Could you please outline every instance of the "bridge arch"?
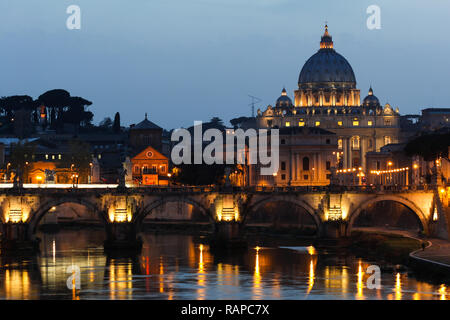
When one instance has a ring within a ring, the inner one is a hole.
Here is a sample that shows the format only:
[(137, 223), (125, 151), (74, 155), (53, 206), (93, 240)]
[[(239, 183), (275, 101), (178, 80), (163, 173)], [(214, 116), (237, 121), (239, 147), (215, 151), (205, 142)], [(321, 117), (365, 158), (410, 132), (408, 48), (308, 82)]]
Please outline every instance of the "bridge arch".
[(175, 202), (180, 202), (191, 205), (195, 208), (199, 209), (203, 215), (207, 217), (210, 222), (214, 222), (214, 219), (210, 212), (210, 210), (205, 207), (202, 203), (196, 200), (189, 197), (183, 197), (172, 196), (168, 197), (161, 197), (151, 202), (143, 207), (139, 212), (133, 219), (137, 226), (138, 230), (140, 230), (144, 220), (148, 215), (152, 214), (156, 208), (160, 207), (168, 203)]
[(44, 216), (49, 212), (51, 208), (56, 207), (63, 204), (71, 203), (81, 205), (93, 211), (100, 219), (106, 228), (108, 219), (107, 214), (98, 208), (96, 204), (88, 200), (85, 200), (81, 198), (73, 198), (63, 197), (59, 198), (51, 199), (45, 202), (36, 210), (30, 215), (30, 218), (28, 232), (30, 239), (34, 237), (36, 233), (37, 227)]
[(426, 216), (419, 207), (409, 200), (405, 198), (400, 196), (388, 195), (376, 195), (369, 199), (364, 199), (361, 204), (352, 211), (350, 213), (348, 217), (347, 236), (351, 234), (354, 222), (361, 212), (368, 208), (372, 204), (383, 201), (391, 201), (396, 202), (402, 204), (413, 212), (419, 220), (425, 234), (429, 234), (428, 221)]
[(261, 199), (250, 205), (245, 211), (243, 217), (243, 224), (245, 224), (248, 218), (259, 209), (263, 207), (266, 203), (281, 202), (290, 203), (300, 208), (305, 210), (313, 219), (316, 225), (317, 229), (317, 234), (319, 237), (322, 233), (322, 229), (323, 225), (321, 220), (319, 216), (315, 211), (313, 207), (304, 200), (302, 199), (295, 198), (283, 196), (279, 196), (275, 195), (276, 196), (269, 196)]

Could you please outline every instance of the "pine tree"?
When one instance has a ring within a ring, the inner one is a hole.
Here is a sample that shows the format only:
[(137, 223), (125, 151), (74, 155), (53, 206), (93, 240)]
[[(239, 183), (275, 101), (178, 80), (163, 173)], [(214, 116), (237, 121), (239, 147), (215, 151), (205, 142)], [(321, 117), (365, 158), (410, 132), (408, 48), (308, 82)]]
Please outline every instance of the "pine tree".
[(118, 112), (116, 112), (114, 119), (113, 128), (113, 132), (116, 133), (120, 133), (121, 128), (120, 123), (120, 113)]

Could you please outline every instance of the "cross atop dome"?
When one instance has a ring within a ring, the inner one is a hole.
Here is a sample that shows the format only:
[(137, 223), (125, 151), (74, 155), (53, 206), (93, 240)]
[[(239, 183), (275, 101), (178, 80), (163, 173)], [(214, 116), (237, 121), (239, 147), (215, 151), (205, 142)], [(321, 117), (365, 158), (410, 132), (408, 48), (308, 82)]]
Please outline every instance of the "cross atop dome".
[(328, 31), (328, 26), (329, 25), (325, 24), (325, 30), (324, 34), (321, 38), (320, 47), (322, 49), (333, 49), (333, 43), (332, 38)]

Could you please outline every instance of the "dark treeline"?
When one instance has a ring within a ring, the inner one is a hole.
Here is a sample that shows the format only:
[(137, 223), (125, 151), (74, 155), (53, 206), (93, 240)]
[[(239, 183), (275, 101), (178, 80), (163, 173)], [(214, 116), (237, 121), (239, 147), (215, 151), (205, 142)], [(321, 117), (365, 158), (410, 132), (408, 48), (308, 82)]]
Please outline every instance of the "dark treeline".
[(75, 96), (71, 96), (68, 91), (61, 89), (54, 89), (41, 94), (36, 100), (27, 95), (4, 96), (0, 98), (0, 133), (4, 134), (13, 133), (20, 137), (23, 137), (33, 133), (35, 129), (39, 127), (43, 130), (54, 130), (59, 133), (64, 131), (69, 127), (71, 131), (77, 133), (82, 128), (88, 128), (93, 126), (92, 121), (94, 114), (90, 111), (86, 110), (88, 106), (92, 105), (92, 102), (82, 97)]

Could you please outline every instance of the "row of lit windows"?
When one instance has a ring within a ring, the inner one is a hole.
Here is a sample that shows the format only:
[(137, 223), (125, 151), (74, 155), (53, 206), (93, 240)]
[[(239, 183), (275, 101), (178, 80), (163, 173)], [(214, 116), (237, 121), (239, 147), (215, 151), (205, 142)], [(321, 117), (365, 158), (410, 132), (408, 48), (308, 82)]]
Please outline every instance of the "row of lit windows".
[[(61, 154), (55, 155), (56, 154), (48, 155), (50, 154), (45, 154), (45, 159), (48, 160), (60, 160), (62, 159), (62, 155)], [(33, 155), (31, 155), (32, 160), (35, 160), (36, 156), (34, 153)], [(98, 154), (97, 157), (99, 159), (101, 159), (101, 154)], [(28, 158), (28, 154), (26, 154), (25, 153), (24, 158)], [(93, 154), (91, 154), (92, 158), (93, 158), (96, 156)], [(40, 157), (39, 155), (38, 157)]]
[[(352, 126), (358, 126), (360, 125), (360, 121), (358, 120), (353, 120), (352, 124), (354, 125)], [(298, 124), (299, 127), (304, 127), (305, 125), (305, 121), (299, 121)], [(286, 127), (290, 127), (291, 126), (291, 122), (288, 121), (284, 123)], [(319, 121), (315, 121), (314, 124), (316, 127), (320, 126), (321, 122)], [(343, 122), (341, 121), (339, 121), (337, 122), (338, 126), (343, 126)], [(372, 121), (368, 121), (367, 124), (369, 126), (373, 126), (373, 122)]]
[[(141, 168), (144, 172), (147, 171), (149, 169), (148, 166), (149, 165), (144, 165), (141, 167), (137, 165), (135, 166), (134, 167), (134, 172), (137, 174), (141, 173)], [(166, 169), (166, 166), (164, 165), (160, 165), (160, 172), (165, 173)], [(157, 165), (152, 165), (152, 169), (155, 173), (157, 170)]]
[[(56, 155), (53, 155), (49, 156), (49, 154), (47, 154), (45, 155), (45, 159), (47, 159), (47, 160), (51, 157), (52, 160), (55, 160), (56, 159)], [(58, 154), (57, 156), (58, 160), (61, 160), (61, 154)]]
[[(358, 136), (354, 136), (356, 137), (352, 137), (350, 142), (353, 149), (359, 149), (360, 147), (360, 137)], [(384, 141), (384, 145), (387, 145), (392, 143), (393, 141), (391, 136), (385, 136), (383, 137)], [(338, 149), (343, 149), (343, 141), (342, 139), (338, 139)], [(372, 139), (368, 139), (368, 148), (371, 149), (373, 148), (373, 141)]]

